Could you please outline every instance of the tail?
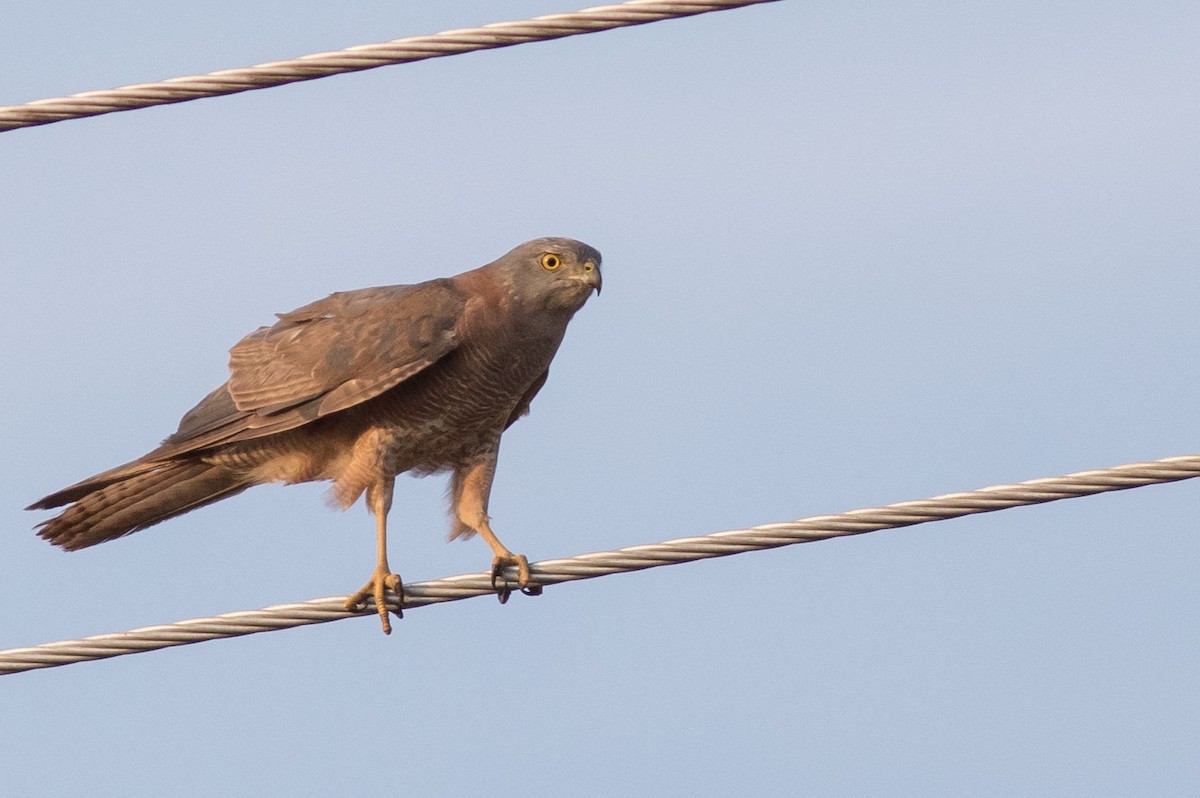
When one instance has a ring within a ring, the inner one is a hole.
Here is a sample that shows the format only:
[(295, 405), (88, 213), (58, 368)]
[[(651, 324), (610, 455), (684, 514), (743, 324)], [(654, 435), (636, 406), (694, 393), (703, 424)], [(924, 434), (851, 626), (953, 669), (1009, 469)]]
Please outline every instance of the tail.
[(97, 475), (42, 499), (25, 509), (48, 509), (71, 503), (60, 515), (38, 525), (39, 536), (67, 550), (76, 550), (120, 537), (243, 491), (254, 484), (230, 469), (196, 460), (172, 460), (153, 462), (134, 462)]

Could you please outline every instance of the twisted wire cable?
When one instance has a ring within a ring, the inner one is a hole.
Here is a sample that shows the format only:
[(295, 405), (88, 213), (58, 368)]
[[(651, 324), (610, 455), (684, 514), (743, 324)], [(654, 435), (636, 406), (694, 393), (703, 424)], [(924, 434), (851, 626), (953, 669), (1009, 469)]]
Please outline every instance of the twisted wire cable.
[(690, 0), (686, 2), (660, 2), (656, 0), (633, 0), (620, 4), (588, 8), (576, 11), (400, 39), (234, 69), (41, 100), (15, 106), (0, 106), (0, 131), (153, 106), (224, 95), (385, 66), (525, 43), (554, 39), (757, 4), (776, 0)]
[[(543, 586), (631, 571), (919, 524), (1003, 509), (1187, 479), (1200, 476), (1200, 455), (1190, 455), (980, 489), (920, 500), (717, 533), (533, 563), (530, 567), (532, 580)], [(0, 651), (0, 674), (9, 674), (211, 640), (376, 614), (372, 604), (357, 614), (344, 610), (345, 596), (339, 596), (136, 629), (132, 631)], [(489, 573), (474, 573), (404, 585), (404, 610), (494, 593)], [(504, 577), (515, 583), (516, 568), (509, 568)], [(392, 596), (388, 604), (394, 611), (401, 608)]]

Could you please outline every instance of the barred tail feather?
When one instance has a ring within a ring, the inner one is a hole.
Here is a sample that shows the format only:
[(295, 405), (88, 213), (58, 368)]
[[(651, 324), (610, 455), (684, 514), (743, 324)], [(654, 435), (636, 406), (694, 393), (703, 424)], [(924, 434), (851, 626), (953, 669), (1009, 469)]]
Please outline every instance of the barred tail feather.
[(39, 536), (67, 550), (77, 550), (126, 535), (243, 491), (254, 483), (227, 468), (193, 459), (152, 463), (137, 463), (110, 471), (49, 496), (32, 505), (29, 509), (45, 509), (74, 501), (58, 516), (38, 525)]

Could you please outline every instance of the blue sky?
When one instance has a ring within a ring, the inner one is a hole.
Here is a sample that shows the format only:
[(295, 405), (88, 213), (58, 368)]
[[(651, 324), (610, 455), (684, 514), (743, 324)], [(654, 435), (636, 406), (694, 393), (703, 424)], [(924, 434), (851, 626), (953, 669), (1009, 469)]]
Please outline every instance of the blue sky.
[[(225, 373), (226, 348), (272, 316), (336, 290), (427, 279), (476, 267), (535, 235), (572, 235), (605, 253), (605, 291), (577, 316), (532, 413), (506, 435), (492, 506), (496, 530), (513, 549), (544, 559), (1199, 451), (1196, 299), (1200, 292), (1200, 12), (1194, 3), (1054, 3), (877, 5), (785, 2), (686, 20), (373, 71), (257, 92), (0, 134), (0, 441), (9, 463), (0, 487), (0, 649), (351, 592), (373, 566), (373, 526), (365, 510), (329, 511), (320, 486), (264, 487), (114, 543), (67, 555), (35, 538), (29, 501), (152, 448)], [(151, 795), (404, 793), (790, 795), (1193, 795), (1200, 786), (1200, 540), (1196, 533), (1197, 484), (1187, 482), (551, 588), (539, 599), (477, 600), (410, 612), (387, 639), (372, 617), (0, 679), (5, 793)], [(545, 2), (280, 4), (6, 3), (0, 34), (0, 105), (240, 65), (578, 7)], [(391, 562), (410, 582), (481, 569), (490, 557), (480, 541), (447, 544), (443, 478), (398, 482)]]

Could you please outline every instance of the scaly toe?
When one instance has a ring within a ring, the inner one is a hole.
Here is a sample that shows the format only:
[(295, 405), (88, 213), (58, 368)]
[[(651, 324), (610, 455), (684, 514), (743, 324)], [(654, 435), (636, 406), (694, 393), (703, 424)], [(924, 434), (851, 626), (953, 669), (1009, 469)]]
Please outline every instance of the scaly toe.
[(344, 610), (351, 612), (358, 612), (363, 610), (366, 598), (371, 595), (372, 583), (368, 583), (364, 587), (349, 597), (344, 604)]
[[(398, 603), (402, 606), (404, 598), (403, 586), (399, 575), (391, 573), (377, 572), (362, 588), (348, 598), (344, 606), (347, 611), (358, 612), (364, 610), (367, 598), (373, 599), (380, 618), (383, 631), (385, 635), (391, 634), (391, 627), (386, 599), (386, 590), (391, 589), (398, 597)], [(402, 611), (397, 608), (396, 613), (398, 618), (403, 618)]]
[[(503, 568), (510, 566), (516, 566), (518, 570), (517, 584), (523, 594), (530, 595), (541, 595), (541, 585), (530, 585), (530, 569), (526, 555), (520, 554), (507, 556), (501, 555), (494, 557), (491, 572), (491, 585), (496, 592), (500, 603), (505, 604), (513, 591), (506, 579), (503, 579)], [(502, 580), (501, 584), (497, 584), (497, 580)]]

